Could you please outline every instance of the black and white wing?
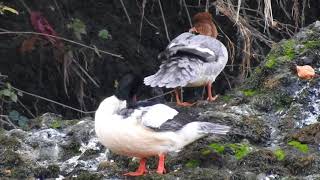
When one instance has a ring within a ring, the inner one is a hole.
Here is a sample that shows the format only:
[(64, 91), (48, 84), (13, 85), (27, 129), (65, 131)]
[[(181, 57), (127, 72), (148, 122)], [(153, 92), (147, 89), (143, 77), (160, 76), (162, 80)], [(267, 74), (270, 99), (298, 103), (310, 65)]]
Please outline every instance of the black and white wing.
[[(227, 55), (225, 46), (219, 41), (216, 39), (209, 36), (201, 35), (197, 35), (190, 33), (186, 32), (173, 39), (162, 53), (159, 54), (159, 58), (163, 58), (167, 59), (179, 53), (189, 53), (201, 57), (204, 61), (209, 62), (216, 61), (218, 58), (218, 56)], [(224, 51), (225, 48), (225, 53)]]
[(173, 119), (178, 113), (176, 110), (166, 105), (162, 104), (156, 104), (156, 105), (145, 107), (138, 108), (141, 113), (141, 117), (137, 120), (144, 126), (152, 128), (158, 128), (164, 123), (169, 120)]

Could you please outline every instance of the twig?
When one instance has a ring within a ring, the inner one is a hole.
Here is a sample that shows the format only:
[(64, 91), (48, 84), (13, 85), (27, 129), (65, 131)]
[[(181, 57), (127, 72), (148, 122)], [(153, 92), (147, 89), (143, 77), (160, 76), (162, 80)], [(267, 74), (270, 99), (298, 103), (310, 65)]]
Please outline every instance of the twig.
[(100, 88), (100, 86), (88, 73), (79, 63), (80, 62), (78, 62), (73, 58), (72, 60), (80, 69), (92, 82), (96, 87)]
[(242, 0), (238, 0), (237, 9), (236, 18), (235, 22), (236, 20), (236, 24), (238, 22), (239, 18), (240, 9)]
[(164, 15), (161, 3), (161, 0), (158, 0), (159, 6), (161, 12), (162, 18), (164, 25), (167, 38), (170, 43), (170, 37), (169, 36), (167, 27)]
[(137, 50), (138, 48), (138, 52), (140, 52), (140, 48), (141, 40), (142, 32), (143, 22), (145, 11), (146, 2), (148, 1), (144, 0), (143, 0), (142, 5), (142, 10), (140, 23), (139, 34), (139, 44)]
[(33, 118), (37, 118), (36, 117), (24, 104), (19, 100), (17, 102), (30, 114)]
[(227, 78), (227, 73), (226, 75), (225, 71), (222, 71), (222, 72), (226, 79), (229, 87), (230, 89), (231, 91), (232, 89), (232, 87), (228, 77)]
[(175, 91), (176, 90), (172, 90), (170, 91), (169, 91), (160, 95), (152, 97), (148, 99), (146, 99), (143, 101), (147, 101), (155, 99), (166, 95), (171, 93)]
[(79, 45), (80, 46), (85, 47), (94, 51), (98, 51), (102, 53), (106, 54), (122, 59), (124, 59), (123, 55), (115, 54), (109, 52), (98, 49), (92, 47), (78, 42), (61, 37), (47, 34), (35, 32), (31, 32), (17, 31), (9, 31), (2, 28), (0, 28), (0, 35), (3, 34), (32, 34), (36, 35), (47, 36), (55, 38), (68, 42)]
[[(31, 93), (25, 91), (12, 86), (11, 88), (17, 91), (19, 91), (25, 94), (41, 99), (52, 103), (57, 104), (63, 107), (74, 110), (75, 111), (86, 114), (91, 114), (96, 112), (94, 111), (83, 111), (79, 109), (69, 106), (53, 100), (47, 98)], [(1, 82), (0, 82), (0, 84), (5, 84)]]
[(209, 10), (209, 0), (206, 0), (205, 11), (206, 12), (210, 11)]
[(193, 26), (190, 16), (188, 8), (186, 4), (185, 0), (182, 0), (183, 2), (184, 7), (186, 11), (188, 19), (190, 26), (191, 29)]
[(19, 0), (24, 7), (25, 7), (29, 14), (31, 13), (31, 10), (26, 4), (23, 0)]
[(143, 22), (145, 11), (146, 2), (148, 1), (144, 0), (143, 0), (142, 5), (142, 9), (141, 18), (139, 32), (140, 39), (141, 41), (141, 36), (142, 32)]
[[(10, 118), (6, 115), (0, 115), (2, 122), (7, 122), (7, 124), (8, 124), (15, 128), (16, 130), (17, 128), (17, 126), (13, 125), (15, 124), (11, 122)], [(3, 118), (7, 121), (4, 121), (2, 118)]]
[(158, 30), (159, 28), (148, 20), (145, 16), (144, 19), (151, 27), (153, 27)]
[(128, 20), (129, 24), (131, 24), (131, 20), (129, 16), (125, 6), (123, 2), (123, 0), (120, 0), (122, 6)]

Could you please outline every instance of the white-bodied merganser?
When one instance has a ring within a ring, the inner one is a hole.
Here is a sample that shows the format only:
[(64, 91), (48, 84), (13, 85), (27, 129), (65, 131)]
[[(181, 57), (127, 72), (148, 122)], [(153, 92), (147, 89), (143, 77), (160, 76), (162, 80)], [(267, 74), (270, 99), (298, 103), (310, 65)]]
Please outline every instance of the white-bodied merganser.
[(179, 150), (185, 146), (202, 137), (209, 134), (226, 134), (231, 127), (212, 123), (196, 121), (195, 119), (187, 119), (183, 118), (174, 119), (179, 116), (176, 110), (164, 104), (145, 105), (145, 107), (131, 106), (131, 100), (134, 96), (137, 89), (137, 82), (135, 76), (129, 75), (123, 77), (119, 84), (115, 94), (103, 100), (100, 104), (95, 114), (95, 130), (99, 140), (104, 146), (112, 151), (121, 155), (136, 157), (140, 157), (140, 165), (136, 172), (131, 172), (124, 174), (130, 176), (136, 176), (143, 175), (146, 171), (146, 158), (153, 156), (159, 156), (159, 160), (157, 173), (162, 174), (166, 172), (164, 165), (165, 155), (166, 153)]

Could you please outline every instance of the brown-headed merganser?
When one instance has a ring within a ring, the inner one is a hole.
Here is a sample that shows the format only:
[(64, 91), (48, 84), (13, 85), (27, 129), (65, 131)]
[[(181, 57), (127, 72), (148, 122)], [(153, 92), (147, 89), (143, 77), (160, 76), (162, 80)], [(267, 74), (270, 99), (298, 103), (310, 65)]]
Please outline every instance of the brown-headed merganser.
[(215, 26), (213, 23), (211, 14), (204, 12), (206, 13), (198, 13), (193, 20), (197, 22), (194, 27), (189, 30), (190, 32), (183, 33), (171, 41), (164, 51), (159, 54), (158, 58), (163, 61), (158, 72), (153, 75), (149, 76), (144, 79), (144, 84), (153, 87), (158, 87), (175, 88), (175, 92), (177, 103), (177, 105), (186, 106), (191, 106), (192, 104), (186, 102), (182, 102), (179, 97), (179, 88), (184, 87), (192, 87), (207, 86), (208, 97), (207, 101), (214, 101), (218, 96), (212, 96), (212, 84), (225, 67), (228, 60), (228, 53), (226, 47), (218, 40), (216, 38), (218, 34)]

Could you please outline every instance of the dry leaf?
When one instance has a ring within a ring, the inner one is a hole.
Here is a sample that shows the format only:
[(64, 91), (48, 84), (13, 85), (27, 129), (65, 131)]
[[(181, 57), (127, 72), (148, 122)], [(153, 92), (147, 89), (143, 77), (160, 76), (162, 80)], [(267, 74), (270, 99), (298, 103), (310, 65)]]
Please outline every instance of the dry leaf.
[(308, 65), (303, 65), (305, 66), (296, 66), (297, 74), (299, 78), (304, 79), (308, 79), (306, 80), (312, 79), (318, 75), (315, 74), (315, 70), (312, 67)]

